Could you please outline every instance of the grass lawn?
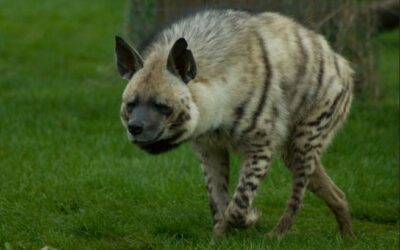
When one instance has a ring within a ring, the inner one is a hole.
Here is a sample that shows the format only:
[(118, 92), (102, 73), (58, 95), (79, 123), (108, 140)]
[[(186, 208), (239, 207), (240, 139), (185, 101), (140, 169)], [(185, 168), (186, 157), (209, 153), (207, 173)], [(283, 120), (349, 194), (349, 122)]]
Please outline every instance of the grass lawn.
[[(114, 68), (114, 34), (122, 34), (124, 1), (31, 1), (0, 1), (0, 249), (39, 249), (47, 245), (61, 249), (200, 249), (209, 248), (211, 221), (202, 175), (193, 153), (185, 146), (165, 155), (151, 157), (133, 147), (127, 140), (119, 118), (120, 99), (125, 82), (119, 78)], [(377, 41), (380, 45), (378, 68), (381, 76), (382, 96), (378, 101), (364, 97), (356, 100), (347, 124), (341, 131), (325, 156), (324, 163), (331, 176), (347, 194), (352, 210), (356, 240), (341, 239), (334, 217), (322, 202), (311, 194), (307, 194), (304, 208), (289, 235), (281, 241), (264, 239), (263, 235), (272, 228), (282, 212), (290, 190), (290, 174), (279, 161), (275, 162), (269, 175), (261, 186), (255, 203), (264, 213), (258, 226), (248, 231), (234, 231), (218, 246), (223, 249), (397, 249), (399, 233), (399, 64), (398, 31), (378, 36)], [(232, 158), (235, 165), (232, 175), (232, 190), (237, 179), (237, 158)]]

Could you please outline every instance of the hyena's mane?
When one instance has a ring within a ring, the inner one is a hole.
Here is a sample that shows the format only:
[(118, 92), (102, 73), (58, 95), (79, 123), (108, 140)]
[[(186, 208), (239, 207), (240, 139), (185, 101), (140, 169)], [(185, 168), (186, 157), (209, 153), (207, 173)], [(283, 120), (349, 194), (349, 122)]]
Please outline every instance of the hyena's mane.
[(141, 54), (145, 54), (151, 49), (151, 45), (158, 42), (161, 34), (175, 24), (181, 23), (181, 22), (186, 20), (191, 19), (197, 15), (202, 15), (206, 13), (210, 13), (212, 12), (218, 15), (225, 12), (230, 11), (244, 13), (251, 15), (258, 14), (255, 11), (247, 8), (230, 8), (218, 7), (206, 5), (195, 7), (182, 14), (178, 15), (163, 23), (159, 23), (152, 27), (150, 31), (141, 38), (140, 39), (138, 44), (137, 49)]
[(238, 39), (242, 39), (240, 33), (246, 29), (238, 31), (237, 27), (243, 25), (252, 15), (250, 12), (227, 9), (204, 9), (181, 17), (174, 21), (164, 26), (157, 28), (147, 36), (139, 46), (139, 50), (145, 59), (152, 53), (158, 53), (161, 55), (167, 55), (166, 51), (170, 50), (175, 41), (182, 37), (186, 39), (189, 48), (192, 52), (198, 69), (198, 75), (202, 76), (204, 72), (210, 77), (219, 75), (223, 72), (222, 65), (226, 68), (232, 63), (236, 62), (236, 55), (242, 53), (246, 49), (237, 46)]

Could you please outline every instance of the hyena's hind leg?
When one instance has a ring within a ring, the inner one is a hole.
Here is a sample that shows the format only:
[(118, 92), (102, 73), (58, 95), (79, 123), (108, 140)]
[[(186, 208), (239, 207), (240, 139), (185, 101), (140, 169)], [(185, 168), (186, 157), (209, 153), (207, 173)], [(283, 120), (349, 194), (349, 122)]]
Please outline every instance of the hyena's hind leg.
[(311, 191), (323, 200), (334, 214), (342, 234), (350, 237), (354, 236), (352, 229), (351, 221), (351, 217), (348, 204), (345, 195), (335, 184), (327, 174), (318, 159), (318, 163), (314, 172), (310, 177), (308, 188)]
[[(311, 191), (324, 201), (334, 214), (338, 223), (340, 229), (343, 235), (353, 237), (350, 210), (344, 193), (335, 184), (325, 171), (320, 161), (320, 157), (318, 153), (310, 153), (304, 160), (305, 167), (303, 167), (298, 163), (289, 160), (287, 156), (284, 157), (285, 164), (290, 168), (293, 173), (292, 194), (285, 211), (279, 222), (272, 232), (269, 235), (270, 237), (275, 236), (281, 236), (285, 235), (292, 225), (296, 215), (302, 207), (305, 189), (305, 185)], [(301, 158), (294, 158), (302, 162)]]
[(343, 233), (352, 236), (352, 232), (349, 209), (344, 194), (332, 181), (325, 172), (320, 162), (320, 155), (329, 143), (336, 129), (344, 120), (348, 111), (351, 98), (351, 91), (344, 89), (331, 100), (327, 100), (323, 107), (318, 107), (314, 110), (301, 122), (296, 126), (283, 152), (285, 164), (293, 172), (292, 192), (285, 211), (280, 220), (269, 236), (282, 236), (286, 234), (292, 225), (296, 216), (303, 204), (305, 190), (307, 186), (327, 203), (336, 216), (338, 222)]
[(195, 148), (198, 153), (201, 160), (201, 167), (203, 172), (208, 193), (209, 205), (212, 213), (213, 229), (213, 237), (218, 238), (223, 235), (226, 229), (226, 224), (224, 218), (224, 213), (229, 201), (228, 185), (229, 177), (229, 151), (223, 147), (219, 147), (217, 146), (196, 144)]

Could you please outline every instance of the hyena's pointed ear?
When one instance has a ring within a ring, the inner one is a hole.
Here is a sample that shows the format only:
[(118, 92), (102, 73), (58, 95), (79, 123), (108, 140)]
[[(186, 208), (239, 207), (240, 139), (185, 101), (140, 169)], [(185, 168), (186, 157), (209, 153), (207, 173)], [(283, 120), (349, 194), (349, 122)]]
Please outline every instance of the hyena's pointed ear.
[(139, 53), (134, 49), (127, 44), (121, 37), (116, 36), (115, 39), (116, 44), (115, 46), (115, 50), (117, 67), (118, 71), (123, 78), (129, 80), (133, 75), (138, 70), (143, 67), (143, 60)]
[(193, 55), (191, 51), (187, 49), (188, 45), (184, 38), (180, 38), (173, 45), (168, 57), (167, 64), (167, 69), (172, 73), (176, 75), (182, 79), (186, 83), (195, 78), (197, 72), (196, 67), (195, 61)]

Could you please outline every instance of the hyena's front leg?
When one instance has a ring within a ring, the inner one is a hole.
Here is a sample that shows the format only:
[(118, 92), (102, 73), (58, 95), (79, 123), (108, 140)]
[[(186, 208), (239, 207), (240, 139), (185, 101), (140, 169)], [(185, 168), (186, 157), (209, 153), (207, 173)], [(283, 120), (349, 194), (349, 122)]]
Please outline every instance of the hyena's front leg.
[(254, 197), (257, 189), (261, 181), (266, 174), (272, 157), (272, 151), (269, 147), (262, 145), (258, 145), (258, 147), (253, 148), (247, 152), (244, 164), (238, 185), (232, 199), (225, 212), (225, 219), (229, 225), (236, 227), (250, 227), (256, 223), (261, 215), (261, 212), (251, 206)]
[(209, 205), (212, 213), (213, 229), (213, 234), (214, 238), (217, 238), (223, 234), (227, 228), (224, 219), (224, 212), (228, 204), (229, 198), (228, 188), (229, 174), (229, 153), (225, 148), (209, 147), (197, 145), (197, 150), (201, 159), (201, 165), (205, 179), (209, 200)]

